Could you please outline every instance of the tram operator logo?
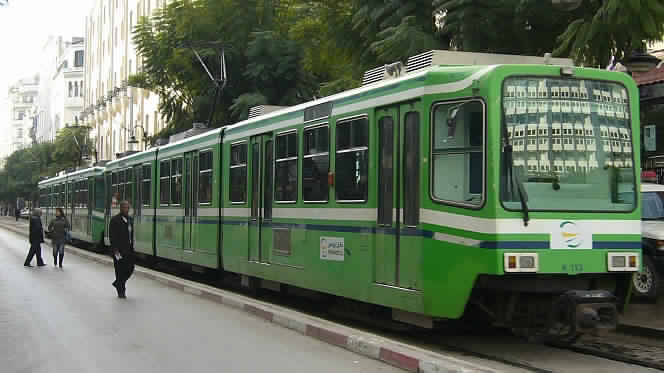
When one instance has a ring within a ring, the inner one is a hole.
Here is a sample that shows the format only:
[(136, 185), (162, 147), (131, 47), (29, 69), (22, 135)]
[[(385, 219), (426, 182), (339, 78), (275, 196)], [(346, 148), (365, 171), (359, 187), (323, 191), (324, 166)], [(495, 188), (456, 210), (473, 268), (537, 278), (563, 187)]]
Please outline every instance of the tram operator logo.
[(561, 230), (560, 233), (562, 237), (562, 241), (566, 244), (568, 248), (575, 248), (579, 247), (582, 243), (582, 239), (577, 226), (574, 222), (568, 221), (563, 221), (560, 225)]

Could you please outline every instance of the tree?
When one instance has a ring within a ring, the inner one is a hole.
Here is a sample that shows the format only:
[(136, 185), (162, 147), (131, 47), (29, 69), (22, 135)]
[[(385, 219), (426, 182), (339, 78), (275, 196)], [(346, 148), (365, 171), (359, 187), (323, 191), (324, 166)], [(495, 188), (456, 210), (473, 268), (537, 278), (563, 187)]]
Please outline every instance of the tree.
[[(293, 82), (293, 76), (304, 76), (302, 70), (291, 62), (299, 63), (298, 56), (292, 58), (281, 50), (268, 46), (267, 42), (277, 42), (290, 53), (298, 53), (297, 48), (276, 34), (265, 33), (274, 22), (274, 8), (276, 1), (240, 0), (201, 0), (194, 2), (183, 0), (175, 0), (151, 19), (142, 18), (134, 31), (133, 38), (142, 57), (142, 72), (130, 78), (130, 84), (152, 90), (160, 96), (160, 110), (172, 128), (183, 129), (190, 128), (193, 121), (206, 121), (213, 105), (213, 84), (191, 48), (197, 51), (211, 72), (220, 71), (219, 48), (203, 42), (217, 41), (224, 46), (229, 80), (218, 101), (212, 125), (217, 126), (242, 119), (246, 113), (240, 101), (233, 111), (231, 107), (240, 96), (247, 94), (255, 94), (257, 87), (268, 92), (263, 95), (270, 100), (274, 99), (279, 89), (275, 88), (282, 81)], [(256, 71), (278, 71), (281, 75), (270, 74), (269, 87), (257, 83)], [(250, 47), (254, 57), (266, 57), (250, 65), (247, 54)], [(299, 86), (290, 97), (305, 96), (303, 86)], [(269, 60), (270, 56), (290, 61), (283, 64), (280, 60)], [(280, 99), (279, 102), (293, 103), (292, 99)], [(247, 104), (249, 96), (244, 96), (243, 103)]]
[(643, 50), (645, 42), (662, 40), (664, 33), (664, 4), (659, 0), (589, 0), (584, 2), (582, 7), (565, 31), (558, 38), (559, 45), (555, 52), (559, 55), (569, 55), (588, 66), (606, 66), (612, 56), (618, 59), (622, 59), (635, 51)]
[[(81, 166), (82, 162), (82, 155), (89, 154), (92, 150), (92, 146), (91, 142), (87, 140), (87, 132), (86, 128), (66, 127), (59, 131), (53, 144), (45, 143), (33, 147), (34, 153), (38, 154), (41, 159), (50, 165), (47, 169), (48, 174), (54, 174), (64, 169)], [(49, 150), (52, 152), (49, 160)]]

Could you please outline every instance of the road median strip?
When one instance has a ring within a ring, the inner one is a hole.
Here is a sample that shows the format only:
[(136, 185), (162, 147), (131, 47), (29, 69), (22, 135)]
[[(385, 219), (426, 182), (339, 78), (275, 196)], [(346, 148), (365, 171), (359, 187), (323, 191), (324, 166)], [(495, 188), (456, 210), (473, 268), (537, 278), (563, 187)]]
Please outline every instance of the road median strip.
[[(482, 366), (453, 357), (407, 345), (301, 313), (227, 291), (137, 266), (135, 270), (136, 274), (180, 290), (194, 296), (201, 297), (250, 314), (258, 318), (292, 330), (301, 334), (335, 346), (341, 347), (362, 356), (380, 361), (407, 371), (427, 373), (460, 372), (498, 372), (498, 370)], [(112, 265), (112, 258), (69, 246), (67, 251), (78, 256), (101, 264)], [(13, 232), (27, 236), (27, 225), (20, 227), (0, 221), (0, 226)]]

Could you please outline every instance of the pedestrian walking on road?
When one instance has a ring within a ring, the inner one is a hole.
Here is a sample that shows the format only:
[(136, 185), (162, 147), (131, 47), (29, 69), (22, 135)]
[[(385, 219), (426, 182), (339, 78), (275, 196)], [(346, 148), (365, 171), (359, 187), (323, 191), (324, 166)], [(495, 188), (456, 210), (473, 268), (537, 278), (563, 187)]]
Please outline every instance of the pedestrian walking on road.
[(16, 222), (18, 222), (20, 217), (20, 210), (17, 206), (17, 208), (15, 208), (15, 214)]
[(66, 218), (62, 208), (56, 208), (56, 218), (49, 223), (48, 230), (51, 236), (53, 249), (53, 254), (54, 266), (58, 266), (58, 257), (59, 259), (59, 266), (62, 268), (64, 253), (64, 248), (67, 241), (67, 236), (70, 229), (70, 225)]
[(126, 282), (132, 274), (134, 270), (133, 222), (129, 215), (129, 208), (130, 206), (128, 201), (122, 201), (120, 204), (120, 213), (114, 216), (111, 220), (109, 226), (109, 235), (111, 247), (111, 252), (114, 264), (116, 279), (112, 284), (116, 289), (119, 298), (126, 298), (125, 292), (126, 290)]
[(24, 263), (24, 266), (30, 267), (33, 256), (37, 256), (37, 266), (43, 266), (46, 264), (43, 261), (41, 254), (41, 245), (44, 241), (43, 228), (41, 220), (41, 210), (37, 208), (32, 210), (32, 215), (29, 221), (29, 235), (30, 249)]

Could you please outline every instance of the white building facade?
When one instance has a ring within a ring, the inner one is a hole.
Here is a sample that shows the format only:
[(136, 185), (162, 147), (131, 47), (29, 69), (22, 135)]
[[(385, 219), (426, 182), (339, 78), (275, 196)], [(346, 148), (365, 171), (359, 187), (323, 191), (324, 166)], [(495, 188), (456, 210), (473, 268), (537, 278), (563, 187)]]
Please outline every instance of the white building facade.
[(8, 94), (8, 101), (9, 125), (7, 137), (9, 140), (8, 147), (3, 147), (1, 159), (16, 151), (28, 147), (32, 144), (34, 133), (33, 127), (34, 111), (34, 107), (37, 101), (40, 77), (37, 75), (34, 77), (21, 79), (9, 87)]
[[(98, 160), (111, 160), (116, 158), (116, 154), (131, 150), (142, 150), (146, 148), (145, 138), (159, 132), (165, 125), (158, 111), (159, 98), (155, 94), (148, 91), (127, 86), (128, 77), (136, 73), (141, 64), (141, 60), (132, 41), (131, 31), (140, 17), (152, 14), (154, 10), (165, 5), (166, 0), (96, 0), (86, 20), (86, 32), (83, 123), (92, 128), (91, 135), (96, 145), (96, 156)], [(128, 140), (133, 134), (139, 142), (137, 145), (128, 144)]]
[(84, 76), (84, 38), (75, 37), (65, 41), (62, 36), (56, 37), (49, 37), (42, 50), (42, 64), (40, 71), (39, 99), (35, 108), (36, 126), (36, 142), (54, 141), (59, 130), (67, 126), (78, 124), (82, 110), (83, 112)]

